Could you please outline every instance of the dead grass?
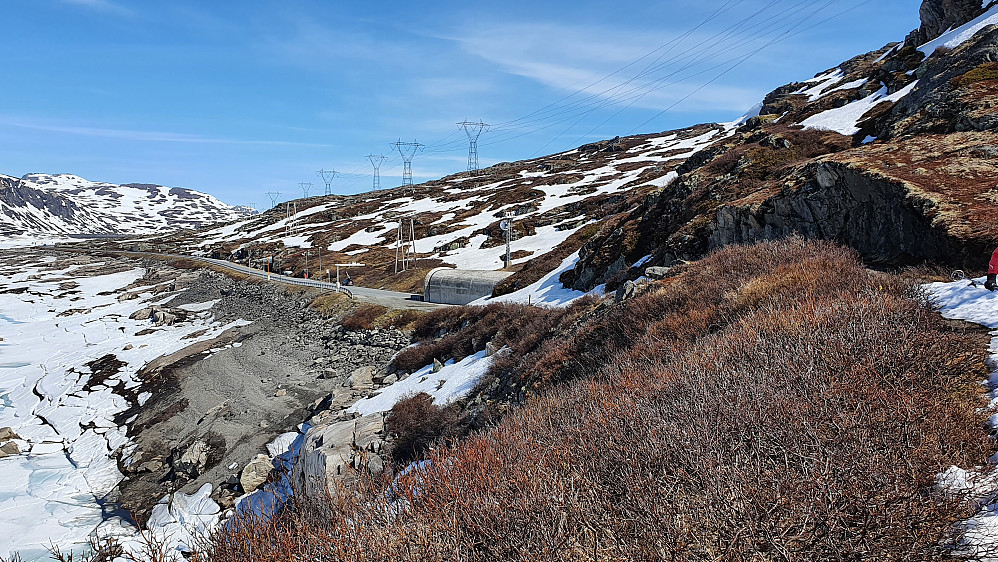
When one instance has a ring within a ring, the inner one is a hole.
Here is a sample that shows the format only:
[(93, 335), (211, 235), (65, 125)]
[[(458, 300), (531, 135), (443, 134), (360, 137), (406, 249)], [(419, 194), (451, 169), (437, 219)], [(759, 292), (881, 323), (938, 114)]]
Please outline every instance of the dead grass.
[(372, 304), (362, 304), (347, 314), (340, 322), (341, 326), (347, 330), (351, 331), (370, 330), (375, 327), (375, 322), (388, 312), (388, 308), (380, 305)]
[(389, 311), (377, 319), (374, 323), (375, 327), (380, 328), (395, 328), (403, 331), (407, 331), (412, 329), (417, 321), (426, 313), (424, 311), (409, 309), (394, 309)]
[(422, 344), (405, 349), (394, 358), (390, 367), (394, 370), (412, 372), (429, 364), (435, 359), (442, 361), (450, 359), (457, 361), (484, 349), (490, 341), (496, 350), (507, 346), (513, 355), (522, 355), (536, 348), (565, 314), (564, 309), (549, 309), (517, 304), (497, 304), (484, 307), (450, 307), (433, 311), (418, 318), (413, 325), (413, 338)]
[(318, 312), (325, 318), (339, 316), (345, 313), (350, 308), (351, 304), (350, 297), (342, 293), (328, 292), (318, 296), (311, 302), (310, 306)]
[(963, 74), (952, 79), (952, 84), (957, 87), (965, 87), (980, 82), (992, 80), (998, 80), (998, 62), (986, 62)]

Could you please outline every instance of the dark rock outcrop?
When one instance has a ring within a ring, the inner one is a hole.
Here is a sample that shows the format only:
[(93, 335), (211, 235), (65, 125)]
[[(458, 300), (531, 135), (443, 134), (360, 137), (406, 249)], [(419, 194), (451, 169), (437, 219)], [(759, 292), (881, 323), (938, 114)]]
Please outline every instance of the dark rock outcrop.
[(936, 38), (952, 28), (958, 27), (972, 20), (982, 13), (982, 3), (978, 0), (924, 0), (920, 8), (921, 26), (906, 37), (905, 44), (915, 46), (923, 44)]
[(832, 240), (855, 249), (869, 262), (884, 264), (915, 263), (926, 259), (941, 262), (951, 262), (969, 250), (966, 244), (932, 222), (930, 216), (936, 202), (909, 191), (903, 183), (874, 175), (839, 163), (824, 162), (808, 166), (800, 175), (807, 178), (800, 187), (789, 187), (758, 205), (726, 205), (717, 210), (709, 240), (711, 248), (737, 243), (747, 243), (784, 238), (791, 235), (800, 235), (806, 238)]
[(912, 91), (897, 103), (880, 119), (875, 134), (882, 139), (919, 134), (936, 134), (967, 131), (998, 130), (998, 87), (993, 79), (986, 79), (992, 75), (998, 76), (998, 71), (989, 73), (987, 69), (998, 61), (998, 26), (989, 26), (981, 31), (972, 39), (950, 53), (928, 57), (917, 70), (918, 83)]

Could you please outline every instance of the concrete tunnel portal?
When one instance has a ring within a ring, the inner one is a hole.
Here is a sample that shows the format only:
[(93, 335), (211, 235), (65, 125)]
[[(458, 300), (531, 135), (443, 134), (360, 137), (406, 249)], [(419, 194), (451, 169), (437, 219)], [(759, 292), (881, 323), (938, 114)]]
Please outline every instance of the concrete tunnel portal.
[(442, 304), (465, 305), (477, 299), (491, 295), (496, 285), (511, 275), (510, 271), (460, 270), (451, 268), (435, 268), (428, 273), (424, 280), (423, 301)]

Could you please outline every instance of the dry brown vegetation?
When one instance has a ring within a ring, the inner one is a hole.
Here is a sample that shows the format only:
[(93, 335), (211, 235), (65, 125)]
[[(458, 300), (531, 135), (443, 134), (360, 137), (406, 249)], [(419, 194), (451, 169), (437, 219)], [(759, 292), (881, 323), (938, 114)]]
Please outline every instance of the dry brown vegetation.
[[(977, 508), (933, 488), (934, 475), (952, 465), (975, 466), (996, 449), (983, 430), (982, 361), (987, 340), (981, 333), (951, 329), (922, 303), (913, 284), (899, 277), (866, 271), (852, 252), (827, 244), (791, 240), (719, 251), (649, 293), (618, 306), (601, 306), (568, 326), (563, 345), (544, 345), (510, 368), (547, 389), (492, 428), (432, 453), (430, 468), (410, 472), (384, 494), (389, 482), (382, 479), (319, 501), (299, 498), (269, 522), (241, 521), (219, 533), (204, 554), (218, 560), (644, 560), (931, 560), (949, 558), (954, 524)], [(432, 331), (431, 317), (446, 328), (481, 333), (471, 319), (451, 310), (447, 316), (427, 315), (418, 330), (425, 335)], [(536, 318), (492, 310), (484, 314), (509, 324)]]
[(350, 331), (369, 330), (375, 327), (376, 320), (388, 312), (388, 308), (377, 304), (363, 304), (350, 312), (340, 321), (340, 325), (345, 329)]
[(967, 72), (959, 76), (952, 79), (952, 84), (958, 87), (962, 87), (984, 81), (993, 80), (998, 80), (998, 63), (994, 62), (988, 62), (982, 64)]
[(498, 303), (482, 307), (450, 307), (436, 310), (418, 318), (413, 325), (413, 338), (423, 344), (405, 349), (394, 358), (391, 365), (391, 369), (412, 372), (429, 364), (435, 359), (442, 361), (450, 359), (457, 361), (484, 349), (490, 341), (496, 350), (507, 346), (511, 351), (511, 355), (521, 356), (535, 349), (549, 334), (567, 312), (563, 309), (549, 309), (517, 304), (504, 304)]
[(401, 467), (426, 455), (432, 445), (440, 441), (463, 436), (469, 421), (458, 404), (451, 404), (444, 406), (435, 405), (433, 397), (422, 392), (399, 401), (393, 408), (385, 426), (386, 434), (392, 438), (390, 452), (393, 461)]

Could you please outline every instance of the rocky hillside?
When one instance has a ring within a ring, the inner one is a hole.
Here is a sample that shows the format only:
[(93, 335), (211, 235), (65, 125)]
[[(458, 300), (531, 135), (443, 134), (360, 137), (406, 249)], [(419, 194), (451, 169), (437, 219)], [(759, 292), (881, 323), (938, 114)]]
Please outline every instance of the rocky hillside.
[(45, 237), (79, 234), (148, 234), (187, 229), (203, 228), (221, 222), (229, 222), (254, 213), (252, 209), (227, 205), (212, 196), (192, 190), (145, 184), (118, 185), (91, 181), (69, 174), (28, 174), (21, 178), (0, 175), (0, 237), (40, 236)]
[[(273, 255), (276, 268), (304, 275), (308, 250), (310, 276), (318, 276), (321, 263), (363, 262), (367, 267), (350, 272), (362, 285), (421, 291), (423, 277), (430, 268), (446, 265), (467, 269), (500, 269), (505, 263), (505, 235), (499, 223), (508, 212), (514, 218), (511, 264), (536, 280), (578, 249), (585, 240), (597, 232), (601, 219), (633, 208), (649, 194), (668, 185), (677, 175), (675, 170), (692, 154), (729, 134), (735, 125), (700, 125), (683, 130), (602, 141), (564, 153), (520, 162), (498, 164), (475, 173), (464, 172), (417, 185), (348, 196), (320, 196), (283, 203), (257, 216), (206, 231), (150, 239), (145, 246), (224, 258), (261, 267)], [(395, 261), (399, 222), (415, 235), (416, 261), (409, 270), (396, 274)]]
[[(922, 27), (905, 41), (852, 59), (805, 82), (784, 85), (765, 97), (758, 115), (685, 162), (678, 170), (679, 178), (664, 189), (655, 191), (637, 208), (610, 221), (582, 248), (580, 262), (560, 279), (579, 290), (607, 282), (610, 288), (645, 271), (630, 265), (663, 266), (698, 258), (723, 245), (784, 237), (791, 234), (835, 241), (857, 249), (869, 263), (895, 266), (927, 260), (977, 269), (984, 265), (998, 235), (998, 183), (998, 114), (995, 110), (998, 87), (998, 7), (965, 11), (943, 9), (944, 2), (925, 2)], [(958, 27), (936, 38), (932, 35), (953, 25)]]
[[(366, 266), (351, 273), (356, 281), (369, 286), (419, 291), (424, 274), (433, 266), (494, 270), (504, 267), (504, 233), (498, 224), (507, 213), (514, 217), (511, 269), (519, 272), (498, 288), (499, 293), (523, 287), (560, 268), (563, 284), (582, 291), (606, 284), (607, 290), (643, 275), (648, 267), (668, 267), (728, 244), (780, 238), (791, 234), (843, 243), (857, 249), (870, 264), (897, 265), (927, 260), (978, 268), (998, 237), (996, 173), (998, 113), (994, 109), (998, 83), (998, 5), (973, 1), (927, 0), (922, 7), (922, 26), (902, 41), (853, 58), (810, 79), (777, 88), (748, 116), (733, 123), (700, 125), (682, 130), (601, 141), (547, 157), (497, 165), (474, 174), (465, 172), (418, 185), (350, 196), (315, 197), (284, 203), (258, 216), (192, 235), (158, 237), (143, 247), (202, 254), (261, 266), (273, 257), (276, 268), (320, 277), (330, 263), (361, 262)], [(400, 222), (414, 233), (417, 261), (408, 271), (396, 272)]]

